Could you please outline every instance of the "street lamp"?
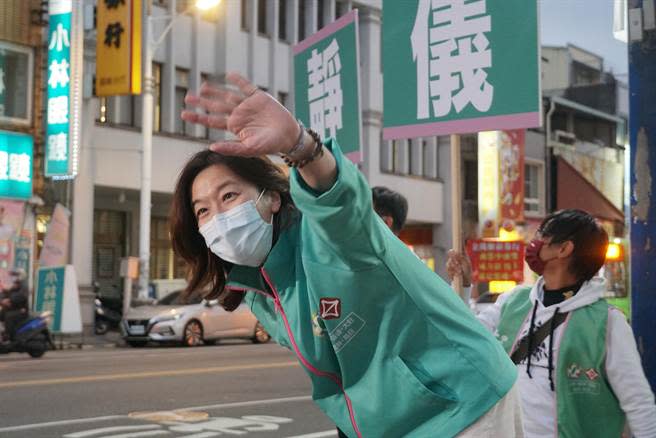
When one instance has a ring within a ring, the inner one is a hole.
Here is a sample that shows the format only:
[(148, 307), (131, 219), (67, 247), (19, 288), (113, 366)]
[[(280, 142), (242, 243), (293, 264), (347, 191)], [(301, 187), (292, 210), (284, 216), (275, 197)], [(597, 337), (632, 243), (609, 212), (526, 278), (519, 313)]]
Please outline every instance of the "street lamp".
[[(146, 0), (143, 11), (144, 51), (142, 109), (142, 171), (140, 201), (140, 225), (139, 248), (140, 269), (139, 286), (139, 299), (146, 299), (148, 295), (149, 282), (150, 244), (151, 191), (152, 166), (153, 105), (153, 89), (154, 81), (152, 73), (152, 64), (153, 54), (173, 26), (175, 21), (183, 14), (155, 17), (151, 17), (150, 12), (152, 8), (152, 0)], [(197, 0), (182, 13), (188, 13), (194, 6), (201, 10), (207, 10), (218, 5), (221, 0)], [(160, 36), (155, 40), (152, 34), (152, 21), (161, 19), (170, 20)]]

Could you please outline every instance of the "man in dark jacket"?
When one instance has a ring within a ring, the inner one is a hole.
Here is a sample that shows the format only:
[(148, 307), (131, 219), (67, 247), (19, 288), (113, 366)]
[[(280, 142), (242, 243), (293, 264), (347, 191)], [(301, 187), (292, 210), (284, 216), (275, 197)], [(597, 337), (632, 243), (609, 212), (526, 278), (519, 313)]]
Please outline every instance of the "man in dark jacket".
[(14, 340), (15, 333), (19, 326), (24, 322), (28, 315), (28, 290), (25, 280), (20, 272), (14, 271), (12, 275), (14, 279), (13, 284), (9, 289), (4, 290), (0, 302), (0, 306), (2, 309), (2, 319), (5, 325), (5, 339)]

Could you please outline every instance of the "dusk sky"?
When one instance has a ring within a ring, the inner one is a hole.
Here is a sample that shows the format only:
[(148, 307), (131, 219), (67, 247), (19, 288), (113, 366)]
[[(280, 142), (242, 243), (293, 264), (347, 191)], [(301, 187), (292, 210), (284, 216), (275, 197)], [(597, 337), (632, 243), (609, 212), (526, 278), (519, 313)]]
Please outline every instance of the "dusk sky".
[(604, 65), (606, 70), (612, 70), (622, 82), (627, 82), (627, 77), (628, 65), (627, 45), (615, 39), (613, 35), (613, 10), (614, 0), (538, 0), (540, 11), (542, 45), (566, 45), (568, 42), (604, 57)]

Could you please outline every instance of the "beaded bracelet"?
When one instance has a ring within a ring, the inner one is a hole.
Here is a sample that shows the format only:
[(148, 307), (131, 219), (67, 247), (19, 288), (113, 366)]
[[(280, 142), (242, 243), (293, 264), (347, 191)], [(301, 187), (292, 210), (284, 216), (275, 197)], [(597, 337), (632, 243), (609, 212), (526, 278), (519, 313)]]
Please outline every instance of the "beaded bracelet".
[(297, 120), (298, 125), (300, 129), (299, 130), (299, 135), (294, 145), (288, 152), (283, 154), (281, 153), (281, 157), (288, 156), (292, 156), (302, 148), (304, 144), (303, 139), (303, 135), (305, 131), (305, 127), (301, 120)]
[[(309, 157), (302, 159), (295, 159), (291, 158), (291, 152), (294, 151), (294, 152), (299, 149), (295, 146), (289, 154), (281, 154), (281, 156), (285, 162), (289, 167), (302, 168), (319, 157), (322, 157), (324, 153), (323, 144), (318, 134), (310, 128), (304, 130), (311, 136), (314, 141), (315, 145), (315, 149)], [(301, 131), (301, 140), (302, 136), (303, 131)], [(302, 128), (303, 125), (299, 123)], [(298, 144), (302, 144), (302, 141)]]

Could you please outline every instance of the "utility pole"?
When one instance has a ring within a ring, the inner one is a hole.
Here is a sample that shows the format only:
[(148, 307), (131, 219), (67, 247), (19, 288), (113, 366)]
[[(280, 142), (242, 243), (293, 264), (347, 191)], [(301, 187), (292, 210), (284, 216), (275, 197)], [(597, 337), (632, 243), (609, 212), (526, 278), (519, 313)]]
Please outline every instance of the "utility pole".
[[(154, 105), (154, 89), (155, 81), (153, 76), (152, 67), (154, 53), (178, 19), (191, 11), (194, 7), (200, 10), (207, 10), (217, 6), (222, 0), (196, 0), (187, 7), (183, 13), (177, 14), (169, 15), (155, 17), (151, 15), (152, 7), (152, 0), (143, 0), (143, 18), (142, 22), (143, 36), (143, 76), (142, 99), (142, 165), (140, 199), (139, 255), (140, 268), (139, 277), (139, 299), (143, 300), (148, 298), (150, 273), (150, 236), (152, 173), (152, 149)], [(159, 36), (154, 39), (153, 20), (168, 20), (168, 23)]]
[(152, 158), (153, 114), (153, 91), (152, 60), (153, 56), (152, 27), (150, 16), (152, 0), (146, 0), (143, 5), (143, 71), (142, 108), (142, 166), (140, 200), (139, 253), (140, 264), (139, 287), (139, 298), (143, 300), (148, 297), (149, 280), (150, 276), (149, 270), (150, 260), (150, 234), (151, 200)]
[(656, 35), (656, 14), (654, 10), (654, 0), (628, 0), (630, 115), (631, 216), (630, 220), (632, 325), (647, 377), (653, 390), (656, 390), (656, 331), (653, 326), (656, 315), (656, 233)]

